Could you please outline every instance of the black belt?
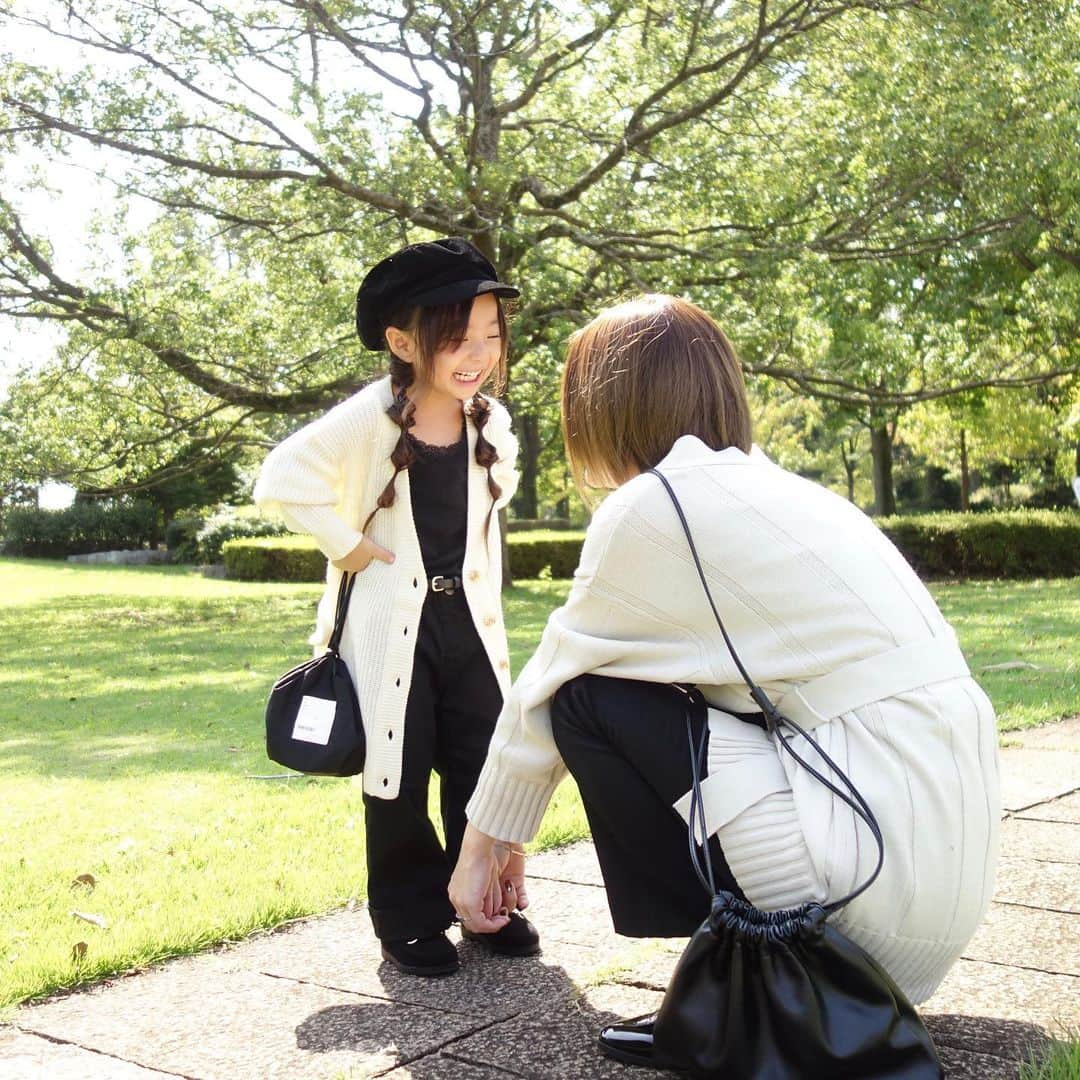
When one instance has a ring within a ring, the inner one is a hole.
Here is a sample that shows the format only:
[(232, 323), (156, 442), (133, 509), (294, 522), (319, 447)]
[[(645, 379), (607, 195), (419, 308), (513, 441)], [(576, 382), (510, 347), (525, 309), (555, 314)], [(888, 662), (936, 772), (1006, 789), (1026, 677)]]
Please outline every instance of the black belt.
[(462, 587), (463, 583), (462, 578), (454, 576), (445, 576), (439, 575), (430, 579), (429, 583), (431, 591), (452, 596), (456, 590)]

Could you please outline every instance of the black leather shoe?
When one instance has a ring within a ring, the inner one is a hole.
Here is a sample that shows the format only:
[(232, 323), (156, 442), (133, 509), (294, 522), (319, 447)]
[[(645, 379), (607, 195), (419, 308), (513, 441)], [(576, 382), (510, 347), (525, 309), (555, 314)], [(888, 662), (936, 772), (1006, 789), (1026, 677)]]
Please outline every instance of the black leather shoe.
[(605, 1028), (599, 1034), (599, 1044), (605, 1054), (623, 1063), (647, 1066), (653, 1066), (653, 1031), (656, 1018), (655, 1014), (638, 1021), (618, 1023)]
[(539, 934), (530, 922), (517, 911), (512, 911), (508, 924), (495, 933), (477, 933), (462, 928), (463, 939), (485, 945), (494, 953), (501, 956), (516, 957), (536, 955), (541, 951)]
[(438, 976), (447, 975), (457, 971), (460, 965), (457, 950), (443, 932), (428, 937), (403, 941), (382, 941), (382, 957), (403, 973), (421, 976)]

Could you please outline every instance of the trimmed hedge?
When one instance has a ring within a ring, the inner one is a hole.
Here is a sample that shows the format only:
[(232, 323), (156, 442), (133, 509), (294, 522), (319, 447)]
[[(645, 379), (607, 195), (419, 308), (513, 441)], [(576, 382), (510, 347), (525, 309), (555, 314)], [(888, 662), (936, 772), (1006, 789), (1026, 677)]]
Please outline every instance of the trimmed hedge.
[(326, 558), (309, 536), (286, 536), (227, 540), (221, 547), (227, 577), (238, 580), (311, 582), (324, 580), (326, 576)]
[(13, 509), (6, 515), (3, 551), (9, 555), (48, 558), (55, 558), (114, 550), (140, 549), (152, 541), (156, 527), (156, 510), (150, 502), (136, 500), (129, 503), (76, 502), (62, 511), (31, 508)]
[(584, 533), (580, 532), (571, 534), (534, 532), (516, 534), (511, 532), (508, 537), (512, 573), (515, 578), (525, 579), (549, 576), (553, 578), (571, 578), (578, 564)]
[(1019, 510), (976, 514), (948, 513), (878, 519), (878, 524), (909, 561), (920, 576), (927, 579), (992, 577), (1007, 578), (1066, 577), (1080, 575), (1080, 511)]
[(212, 515), (204, 521), (196, 536), (197, 559), (205, 563), (221, 562), (223, 545), (229, 540), (249, 538), (287, 536), (289, 531), (283, 522), (264, 518), (255, 507), (228, 507)]
[(512, 534), (516, 532), (555, 531), (564, 532), (573, 530), (581, 532), (581, 526), (575, 525), (568, 519), (557, 518), (555, 519), (513, 519), (507, 522), (508, 532)]
[[(1006, 578), (1065, 577), (1080, 575), (1080, 510), (1050, 511), (1031, 510), (976, 514), (933, 514), (879, 519), (877, 523), (924, 579), (980, 577)], [(325, 575), (325, 559), (308, 537), (228, 541), (224, 550), (227, 576), (259, 580), (322, 581)], [(513, 575), (517, 578), (571, 578), (579, 560), (584, 533), (537, 532), (509, 534)]]

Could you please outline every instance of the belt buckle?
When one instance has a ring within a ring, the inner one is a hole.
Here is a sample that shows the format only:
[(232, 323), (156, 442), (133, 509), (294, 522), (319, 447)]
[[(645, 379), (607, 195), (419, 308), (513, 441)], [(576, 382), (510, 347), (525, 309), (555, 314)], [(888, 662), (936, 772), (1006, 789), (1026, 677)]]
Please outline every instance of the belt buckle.
[(454, 595), (455, 589), (454, 579), (440, 575), (435, 577), (431, 581), (431, 587), (433, 592), (444, 592), (449, 596)]

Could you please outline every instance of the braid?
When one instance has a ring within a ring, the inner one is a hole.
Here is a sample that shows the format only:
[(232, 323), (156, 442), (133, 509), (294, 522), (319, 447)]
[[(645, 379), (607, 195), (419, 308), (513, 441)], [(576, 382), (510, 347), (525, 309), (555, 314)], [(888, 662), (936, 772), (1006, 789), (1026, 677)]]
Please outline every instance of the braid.
[(479, 393), (472, 398), (470, 411), (477, 433), (475, 452), (476, 462), (486, 468), (488, 487), (493, 502), (489, 508), (487, 520), (489, 522), (495, 503), (503, 491), (495, 480), (492, 473), (492, 467), (499, 459), (496, 449), (482, 433), (489, 419), (491, 410), (489, 399)]
[(389, 508), (394, 504), (396, 495), (395, 486), (398, 475), (412, 465), (416, 459), (415, 451), (406, 434), (415, 423), (415, 405), (408, 397), (406, 391), (415, 379), (412, 366), (393, 356), (390, 363), (391, 382), (397, 389), (393, 400), (386, 413), (398, 426), (401, 432), (390, 459), (395, 468), (393, 475), (377, 499), (376, 507), (364, 522), (361, 532), (365, 534), (378, 509)]

